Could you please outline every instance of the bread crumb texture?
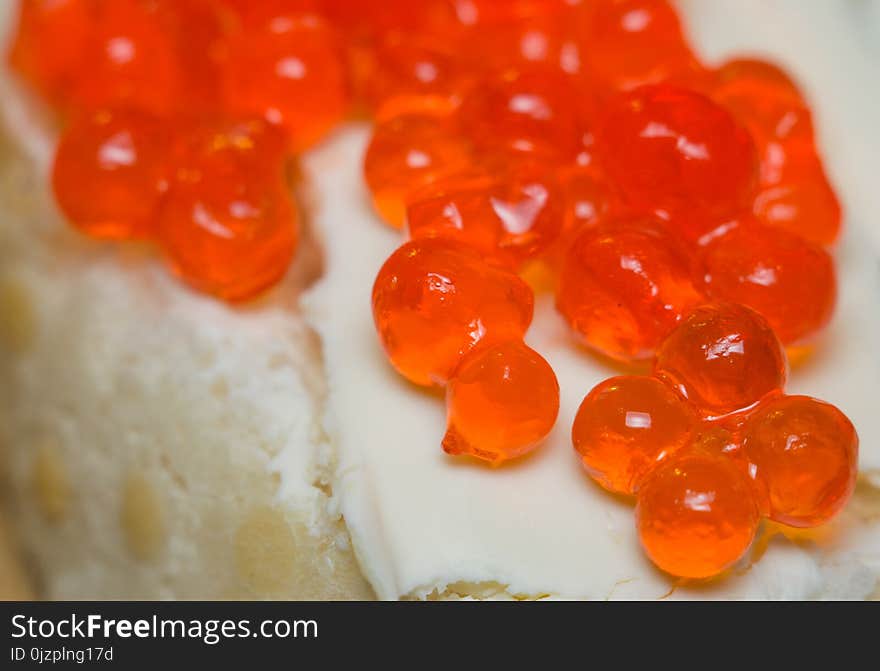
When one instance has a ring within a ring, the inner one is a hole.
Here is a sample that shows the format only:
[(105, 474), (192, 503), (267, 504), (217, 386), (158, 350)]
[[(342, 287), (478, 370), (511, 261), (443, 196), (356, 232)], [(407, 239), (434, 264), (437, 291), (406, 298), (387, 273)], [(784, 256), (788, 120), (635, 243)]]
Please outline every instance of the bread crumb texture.
[(256, 305), (234, 310), (186, 290), (166, 273), (152, 253), (137, 246), (110, 246), (88, 241), (67, 230), (53, 210), (43, 177), (0, 135), (0, 269), (0, 430), (9, 514), (41, 580), (41, 595), (53, 599), (369, 598), (373, 594), (357, 566), (344, 525), (321, 474), (333, 467), (333, 452), (316, 421), (322, 414), (323, 394), (320, 349), (292, 306), (297, 296), (288, 283)]
[(60, 523), (68, 510), (71, 491), (66, 469), (59, 455), (59, 448), (50, 440), (44, 440), (35, 446), (32, 473), (32, 486), (36, 506), (48, 524), (53, 525)]
[(127, 547), (134, 557), (141, 560), (154, 559), (163, 549), (166, 539), (164, 513), (159, 495), (151, 484), (140, 474), (132, 474), (127, 477), (123, 486), (120, 521)]
[(0, 339), (4, 348), (14, 353), (24, 353), (32, 343), (36, 333), (36, 322), (34, 310), (30, 297), (22, 285), (9, 277), (0, 277)]

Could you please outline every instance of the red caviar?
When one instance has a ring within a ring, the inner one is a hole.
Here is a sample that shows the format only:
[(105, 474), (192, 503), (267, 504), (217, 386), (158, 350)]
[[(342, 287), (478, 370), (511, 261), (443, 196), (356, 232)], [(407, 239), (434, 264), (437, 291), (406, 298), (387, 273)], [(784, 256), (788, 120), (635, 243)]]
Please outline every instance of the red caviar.
[(635, 209), (662, 213), (667, 216), (677, 214), (696, 215), (717, 219), (739, 212), (750, 203), (756, 184), (756, 154), (752, 138), (725, 109), (699, 93), (668, 85), (642, 87), (618, 96), (608, 103), (596, 132), (596, 145), (600, 162), (626, 202)]
[(267, 22), (248, 27), (231, 39), (228, 46), (229, 58), (222, 75), (222, 92), (225, 106), (235, 114), (261, 116), (271, 123), (282, 125), (290, 136), (294, 151), (301, 151), (313, 145), (344, 118), (349, 108), (348, 88), (339, 50), (332, 28), (316, 14), (300, 13), (284, 13), (272, 16)]
[[(331, 4), (330, 0), (260, 0), (256, 2), (252, 0), (219, 0), (219, 4), (225, 9), (243, 26), (251, 28), (265, 26), (278, 17), (293, 13), (319, 13), (327, 5)], [(214, 3), (218, 0), (206, 0), (210, 3)], [(347, 2), (351, 0), (341, 0)]]
[(692, 436), (687, 446), (689, 451), (699, 451), (710, 455), (723, 457), (733, 460), (744, 472), (749, 473), (748, 465), (744, 457), (740, 436), (736, 425), (726, 427), (723, 423), (709, 422), (702, 422)]
[(563, 74), (553, 69), (536, 68), (523, 70), (511, 68), (476, 84), (473, 91), (463, 103), (460, 113), (465, 134), (481, 149), (494, 152), (501, 151), (556, 160), (573, 160), (578, 148), (577, 115), (569, 99), (570, 83)]
[(594, 387), (580, 405), (572, 429), (573, 444), (587, 472), (606, 489), (616, 493), (634, 494), (649, 471), (662, 461), (669, 458), (687, 442), (698, 423), (697, 415), (688, 403), (657, 378), (642, 376), (619, 376), (607, 380)]
[(525, 20), (563, 11), (567, 5), (577, 4), (569, 0), (450, 0), (460, 21), (466, 25), (473, 26), (516, 20)]
[(604, 0), (587, 7), (588, 20), (582, 40), (585, 45), (584, 53), (591, 76), (601, 84), (614, 89), (626, 89), (671, 79), (685, 79), (698, 69), (698, 64), (684, 38), (676, 12), (669, 3), (662, 0)]
[(783, 182), (762, 189), (757, 195), (754, 202), (754, 214), (762, 223), (785, 230), (805, 238), (819, 245), (830, 246), (836, 242), (841, 228), (841, 206), (833, 189), (820, 165), (814, 163), (812, 169), (805, 170)]
[(773, 64), (753, 59), (736, 59), (725, 64), (714, 73), (711, 91), (713, 98), (732, 112), (751, 132), (757, 146), (761, 162), (760, 178), (763, 185), (778, 184), (787, 172), (815, 159), (814, 131), (810, 112), (800, 91), (786, 73)]
[(576, 166), (563, 173), (562, 180), (565, 208), (563, 229), (567, 232), (577, 232), (586, 227), (593, 227), (599, 225), (611, 211), (614, 205), (613, 197), (607, 184), (599, 171), (590, 166)]
[(780, 390), (785, 383), (787, 371), (785, 355), (777, 337), (764, 319), (752, 310), (735, 304), (710, 304), (695, 309), (673, 330), (658, 349), (654, 371), (673, 385), (687, 398), (707, 415), (721, 415), (749, 408), (771, 392)]
[(421, 386), (446, 383), (464, 355), (479, 343), (521, 339), (532, 319), (533, 295), (527, 285), (514, 274), (488, 266), (478, 254), (460, 243), (438, 239), (418, 239), (405, 244), (391, 255), (379, 272), (372, 291), (373, 316), (381, 341), (392, 364), (404, 377)]
[(448, 119), (419, 115), (406, 115), (391, 119), (377, 126), (365, 157), (364, 166), (365, 180), (371, 191), (375, 208), (385, 222), (394, 227), (400, 227), (404, 224), (408, 199), (419, 189), (440, 179), (452, 175), (468, 166), (471, 158), (469, 144), (456, 134), (454, 125)]
[(366, 88), (365, 96), (377, 119), (381, 120), (404, 114), (435, 113), (451, 113), (460, 103), (472, 77), (455, 56), (452, 46), (438, 39), (420, 38), (394, 33), (385, 37), (372, 51), (372, 66)]
[(577, 235), (563, 260), (556, 296), (557, 307), (570, 326), (586, 344), (604, 354), (621, 359), (643, 359), (651, 356), (664, 337), (672, 330), (688, 309), (699, 303), (702, 299), (691, 283), (689, 270), (673, 241), (650, 220), (616, 221), (594, 230), (588, 229)]
[(179, 71), (179, 87), (174, 107), (175, 115), (186, 119), (212, 117), (222, 107), (220, 97), (220, 69), (228, 54), (227, 37), (230, 31), (225, 0), (148, 0), (156, 9), (156, 16), (164, 33), (168, 36)]
[(321, 12), (343, 30), (350, 41), (357, 44), (376, 42), (390, 32), (402, 31), (406, 34), (455, 36), (462, 26), (457, 19), (454, 5), (458, 0), (385, 0), (381, 2), (368, 2), (348, 0), (319, 0)]
[(121, 239), (148, 237), (152, 232), (161, 196), (166, 189), (169, 175), (168, 154), (170, 139), (167, 127), (151, 115), (131, 110), (101, 110), (84, 115), (65, 130), (57, 148), (52, 173), (53, 188), (59, 207), (74, 226), (94, 237)]
[(836, 299), (836, 280), (833, 260), (827, 252), (792, 233), (746, 221), (714, 239), (701, 251), (699, 272), (706, 295), (713, 299), (744, 304), (763, 315), (784, 345), (801, 343), (816, 335), (830, 320)]
[(563, 224), (563, 214), (560, 207), (560, 189), (553, 172), (534, 166), (520, 165), (494, 176), (485, 173), (448, 178), (414, 194), (407, 211), (407, 227), (411, 237), (441, 237), (459, 240), (482, 253), (486, 259), (515, 270), (544, 253), (560, 234)]
[(10, 62), (40, 93), (56, 105), (64, 104), (69, 97), (75, 80), (84, 68), (85, 51), (92, 19), (89, 0), (29, 0), (19, 3), (19, 22), (9, 56)]
[(737, 118), (750, 129), (761, 146), (771, 141), (801, 142), (812, 146), (813, 132), (811, 117), (803, 96), (795, 83), (782, 69), (771, 63), (754, 59), (735, 59), (725, 63), (713, 74), (712, 97), (734, 113)]
[(459, 50), (462, 59), (470, 69), (488, 72), (502, 70), (509, 67), (529, 67), (540, 66), (578, 77), (583, 77), (583, 43), (577, 30), (583, 11), (572, 3), (572, 7), (566, 7), (559, 11), (546, 12), (526, 19), (510, 17), (501, 21), (483, 22), (475, 26), (460, 40)]
[(552, 368), (539, 354), (518, 340), (487, 347), (477, 347), (465, 356), (450, 380), (446, 390), (448, 426), (442, 445), (447, 454), (469, 455), (496, 465), (531, 451), (547, 436), (553, 427), (559, 410), (559, 386)]
[(96, 3), (83, 58), (84, 66), (78, 71), (72, 93), (73, 103), (76, 107), (90, 109), (108, 105), (124, 105), (141, 108), (157, 114), (167, 114), (175, 110), (177, 98), (183, 93), (181, 74), (175, 54), (173, 42), (165, 30), (154, 7), (140, 0), (116, 0)]
[(173, 179), (159, 219), (158, 239), (174, 271), (188, 283), (203, 291), (233, 302), (251, 298), (278, 281), (285, 273), (296, 247), (298, 236), (298, 220), (283, 174), (283, 144), (280, 137), (262, 122), (240, 122), (216, 126), (212, 124), (199, 128), (185, 138), (175, 153)]
[(804, 396), (781, 396), (761, 404), (749, 418), (744, 430), (744, 449), (746, 457), (752, 466), (755, 480), (766, 501), (770, 519), (795, 527), (812, 527), (826, 522), (839, 512), (850, 497), (855, 487), (857, 472), (858, 438), (851, 422), (842, 412), (832, 405)]
[(748, 476), (733, 461), (687, 448), (658, 466), (644, 479), (637, 496), (636, 522), (640, 540), (647, 554), (658, 567), (673, 575), (689, 578), (707, 578), (718, 574), (743, 557), (754, 539), (760, 519), (759, 508)]

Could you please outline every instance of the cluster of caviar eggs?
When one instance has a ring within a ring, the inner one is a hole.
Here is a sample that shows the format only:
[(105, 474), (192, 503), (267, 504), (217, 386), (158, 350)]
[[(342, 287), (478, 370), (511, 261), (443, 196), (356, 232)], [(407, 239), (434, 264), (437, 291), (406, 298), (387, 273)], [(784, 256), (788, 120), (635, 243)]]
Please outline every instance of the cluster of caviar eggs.
[(651, 375), (623, 375), (604, 381), (589, 392), (577, 412), (572, 429), (572, 443), (588, 474), (610, 492), (636, 496), (637, 531), (647, 554), (662, 570), (686, 578), (706, 578), (724, 571), (747, 553), (762, 517), (793, 527), (812, 527), (825, 523), (840, 511), (854, 490), (857, 473), (858, 438), (852, 424), (838, 408), (810, 397), (785, 395), (786, 359), (781, 344), (766, 320), (750, 309), (733, 303), (709, 303), (696, 308), (667, 336), (657, 353)]
[(367, 112), (376, 123), (364, 159), (364, 176), (377, 214), (408, 238), (381, 267), (371, 293), (375, 326), (392, 366), (411, 384), (445, 389), (448, 420), (442, 449), (496, 465), (531, 452), (548, 436), (560, 412), (559, 385), (548, 362), (523, 342), (532, 319), (535, 292), (553, 292), (558, 312), (585, 348), (624, 365), (653, 366), (651, 375), (614, 377), (591, 390), (574, 420), (573, 444), (589, 475), (612, 492), (637, 496), (637, 529), (647, 553), (658, 566), (675, 575), (700, 578), (720, 573), (746, 553), (762, 516), (793, 527), (821, 525), (839, 511), (853, 490), (858, 442), (851, 423), (835, 407), (809, 398), (785, 395), (786, 349), (810, 347), (834, 312), (837, 278), (830, 250), (840, 231), (841, 209), (818, 156), (809, 106), (787, 73), (765, 61), (739, 58), (709, 67), (690, 48), (674, 8), (665, 0), (264, 0), (22, 0), (9, 63), (51, 106), (63, 126), (51, 180), (59, 207), (75, 227), (96, 238), (153, 240), (177, 275), (196, 289), (232, 302), (253, 298), (282, 279), (296, 251), (299, 236), (291, 157), (315, 145), (342, 119)]
[(364, 161), (365, 177), (377, 214), (409, 239), (380, 269), (373, 291), (373, 318), (392, 366), (415, 384), (446, 386), (448, 428), (443, 449), (497, 463), (533, 449), (549, 432), (559, 408), (558, 387), (545, 361), (522, 344), (536, 291), (552, 291), (560, 314), (587, 349), (631, 367), (652, 366), (652, 374), (614, 377), (590, 391), (575, 419), (571, 438), (588, 473), (610, 492), (637, 496), (637, 530), (645, 550), (657, 566), (674, 575), (698, 579), (720, 574), (747, 553), (763, 517), (798, 528), (820, 525), (840, 511), (855, 487), (858, 441), (850, 421), (835, 407), (810, 398), (784, 395), (788, 349), (810, 345), (831, 318), (836, 298), (836, 273), (829, 250), (839, 235), (841, 210), (818, 157), (808, 103), (788, 75), (770, 63), (743, 59), (708, 68), (692, 52), (669, 3), (644, 0), (582, 2), (486, 2), (472, 2), (464, 26), (442, 22), (442, 12), (409, 33), (388, 33), (374, 59), (381, 72), (368, 86), (377, 121)]
[(340, 30), (323, 16), (317, 3), (293, 1), (246, 2), (241, 0), (21, 0), (17, 30), (9, 54), (10, 65), (50, 106), (62, 128), (52, 170), (52, 185), (58, 207), (74, 227), (96, 239), (147, 240), (157, 244), (171, 269), (193, 288), (231, 302), (250, 299), (277, 283), (285, 274), (295, 254), (299, 237), (298, 209), (292, 198), (292, 156), (316, 143), (350, 113), (351, 92)]

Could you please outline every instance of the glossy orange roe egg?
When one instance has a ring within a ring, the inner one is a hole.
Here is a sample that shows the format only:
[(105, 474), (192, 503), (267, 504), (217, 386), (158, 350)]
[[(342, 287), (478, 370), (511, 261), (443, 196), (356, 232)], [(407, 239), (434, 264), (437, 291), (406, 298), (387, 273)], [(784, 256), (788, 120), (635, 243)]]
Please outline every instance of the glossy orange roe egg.
[(85, 49), (92, 19), (89, 0), (29, 0), (19, 3), (19, 15), (17, 28), (9, 55), (10, 64), (28, 80), (40, 93), (55, 104), (62, 104), (70, 95), (76, 76), (84, 67)]
[(687, 452), (698, 451), (709, 455), (722, 457), (733, 460), (743, 472), (748, 473), (748, 464), (743, 453), (740, 434), (738, 425), (724, 422), (702, 422), (691, 437), (687, 447)]
[(749, 134), (726, 110), (699, 93), (667, 85), (646, 86), (616, 97), (608, 104), (596, 132), (596, 148), (600, 162), (626, 202), (635, 209), (693, 216), (697, 213), (715, 219), (737, 213), (749, 205), (754, 194), (757, 164), (754, 144)]
[(148, 0), (155, 7), (161, 28), (170, 40), (180, 72), (180, 88), (175, 103), (175, 114), (187, 118), (209, 118), (215, 115), (220, 107), (220, 70), (222, 63), (228, 56), (226, 39), (231, 29), (224, 9), (225, 3), (214, 0)]
[(761, 144), (771, 140), (796, 141), (813, 144), (813, 132), (811, 116), (802, 94), (792, 79), (779, 67), (771, 63), (755, 59), (735, 59), (725, 63), (712, 75), (712, 97), (728, 109), (751, 130)]
[(772, 139), (764, 143), (757, 143), (759, 162), (759, 169), (758, 178), (759, 188), (765, 188), (787, 182), (802, 179), (805, 173), (816, 167), (821, 168), (820, 160), (812, 144), (793, 142), (789, 143)]
[(697, 63), (684, 38), (676, 12), (669, 3), (661, 0), (603, 0), (592, 5), (587, 3), (588, 23), (582, 39), (587, 66), (593, 77), (604, 86), (616, 89), (626, 89), (671, 79), (683, 79), (697, 68)]
[(520, 341), (510, 341), (485, 348), (479, 347), (466, 355), (450, 380), (446, 391), (448, 426), (442, 445), (446, 452), (453, 455), (469, 455), (496, 465), (534, 450), (553, 428), (559, 409), (559, 386), (552, 368), (540, 355)]
[(302, 151), (322, 139), (349, 111), (349, 95), (343, 58), (333, 28), (316, 14), (289, 13), (276, 16), (266, 23), (246, 28), (228, 41), (229, 57), (222, 74), (222, 98), (226, 107), (235, 114), (261, 116), (271, 123), (282, 126), (290, 136), (292, 149)]
[(813, 527), (827, 522), (843, 508), (854, 490), (857, 476), (858, 437), (850, 420), (834, 406), (805, 396), (781, 396), (762, 403), (747, 422), (744, 435), (744, 451), (754, 471), (754, 478), (767, 502), (770, 519), (795, 527)]
[(85, 51), (83, 66), (78, 70), (73, 93), (73, 103), (79, 108), (92, 109), (109, 105), (124, 105), (140, 108), (161, 115), (173, 111), (182, 92), (181, 73), (171, 37), (165, 31), (154, 6), (140, 0), (115, 0), (111, 2), (98, 3)]
[(717, 237), (700, 252), (699, 269), (703, 290), (709, 298), (746, 305), (763, 315), (784, 345), (802, 343), (818, 333), (831, 320), (836, 298), (836, 278), (833, 260), (825, 250), (789, 232), (760, 225), (747, 221)]
[(578, 0), (450, 0), (456, 12), (457, 17), (464, 25), (482, 27), (486, 24), (497, 22), (519, 21), (536, 18), (545, 15), (558, 13), (577, 3)]
[(743, 557), (754, 539), (760, 519), (759, 509), (748, 477), (732, 460), (686, 449), (661, 464), (645, 478), (638, 492), (636, 522), (640, 540), (648, 556), (659, 568), (675, 576), (698, 579), (717, 575)]
[[(238, 24), (236, 28), (244, 27), (249, 28), (264, 26), (279, 17), (292, 13), (321, 13), (329, 0), (197, 0), (201, 2), (207, 1), (212, 4), (218, 4), (228, 12), (232, 12), (232, 18), (236, 20)], [(340, 0), (349, 4), (351, 4), (350, 0)]]
[(380, 121), (404, 114), (437, 113), (451, 113), (459, 105), (472, 77), (462, 66), (451, 45), (428, 37), (416, 37), (394, 33), (387, 36), (371, 51), (373, 63), (367, 82), (365, 96), (376, 118)]
[(419, 115), (405, 115), (388, 120), (376, 127), (364, 160), (364, 173), (366, 182), (371, 192), (375, 209), (387, 224), (398, 228), (404, 224), (408, 199), (418, 190), (440, 179), (466, 169), (471, 162), (470, 145), (459, 136), (454, 125), (448, 119)]
[(57, 203), (70, 222), (80, 230), (94, 237), (120, 239), (147, 237), (152, 233), (161, 196), (167, 188), (169, 174), (168, 155), (170, 140), (167, 127), (150, 115), (130, 110), (102, 110), (83, 115), (65, 129), (56, 151), (52, 175), (52, 183)]
[(563, 191), (565, 204), (564, 223), (564, 230), (573, 232), (585, 228), (589, 228), (597, 226), (607, 217), (614, 206), (613, 196), (609, 187), (605, 182), (599, 171), (592, 167), (585, 167), (575, 166), (563, 172), (562, 177)]
[(842, 213), (840, 203), (833, 189), (820, 165), (815, 165), (812, 170), (801, 171), (798, 175), (790, 177), (788, 181), (764, 188), (756, 196), (753, 208), (755, 216), (766, 225), (783, 229), (820, 245), (829, 246), (836, 242), (840, 234)]
[(348, 41), (358, 43), (379, 41), (388, 32), (401, 31), (407, 34), (451, 36), (456, 34), (461, 27), (453, 4), (456, 0), (384, 0), (380, 2), (367, 2), (355, 0), (320, 0), (321, 12), (331, 20), (333, 24), (343, 28)]
[(563, 215), (560, 189), (553, 172), (536, 166), (515, 166), (497, 175), (455, 176), (442, 180), (414, 196), (407, 210), (407, 227), (411, 238), (440, 237), (458, 240), (476, 249), (489, 261), (515, 270), (545, 252), (561, 233), (563, 222)]
[(778, 339), (764, 318), (750, 309), (740, 305), (719, 303), (702, 306), (694, 310), (671, 332), (658, 349), (654, 371), (673, 385), (706, 415), (717, 416), (748, 408), (770, 393), (782, 389), (786, 378), (787, 365), (784, 353)]
[(244, 300), (253, 297), (279, 280), (285, 273), (292, 259), (298, 239), (298, 220), (283, 174), (283, 139), (261, 122), (240, 122), (200, 128), (190, 135), (176, 152), (174, 176), (159, 221), (158, 238), (173, 270), (187, 282), (200, 290), (230, 301)]
[(592, 389), (580, 405), (572, 429), (572, 441), (585, 469), (590, 476), (609, 491), (625, 494), (634, 494), (647, 473), (683, 446), (697, 426), (698, 418), (691, 406), (657, 378), (644, 376), (620, 376), (605, 380)]
[(670, 237), (648, 221), (613, 221), (595, 230), (588, 229), (577, 235), (564, 258), (556, 295), (556, 306), (570, 326), (587, 345), (609, 356), (626, 360), (648, 358), (688, 310), (700, 302), (701, 298), (691, 282), (689, 270)]
[(458, 42), (457, 51), (469, 69), (487, 72), (508, 67), (537, 66), (551, 68), (570, 75), (583, 75), (583, 44), (576, 29), (578, 11), (576, 7), (567, 6), (555, 11), (551, 11), (526, 18), (507, 18), (502, 20), (477, 22)]
[(760, 160), (760, 179), (762, 186), (777, 184), (793, 169), (816, 162), (812, 117), (808, 106), (797, 86), (783, 70), (768, 62), (752, 59), (736, 59), (726, 63), (714, 73), (711, 89), (713, 98), (730, 111), (751, 133), (756, 142)]
[(570, 103), (571, 84), (564, 74), (554, 69), (540, 68), (515, 69), (511, 68), (477, 83), (462, 105), (460, 116), (465, 133), (483, 151), (523, 154), (558, 161), (573, 159), (578, 149), (578, 120), (575, 107)]
[(480, 255), (467, 247), (449, 240), (421, 239), (406, 243), (392, 254), (378, 273), (372, 292), (373, 317), (383, 346), (392, 364), (404, 377), (419, 385), (443, 384), (448, 380), (464, 355), (478, 344), (521, 339), (532, 319), (533, 297), (530, 288), (513, 273), (487, 266)]

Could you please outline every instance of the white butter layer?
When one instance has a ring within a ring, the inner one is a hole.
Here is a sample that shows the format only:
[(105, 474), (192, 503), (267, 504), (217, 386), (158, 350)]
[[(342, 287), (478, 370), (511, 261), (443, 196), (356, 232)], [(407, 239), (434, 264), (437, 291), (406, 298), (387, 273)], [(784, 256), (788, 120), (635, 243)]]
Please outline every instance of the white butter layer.
[[(307, 315), (323, 339), (329, 388), (329, 429), (339, 452), (339, 471), (334, 485), (362, 567), (380, 598), (424, 596), (436, 591), (583, 598), (657, 598), (670, 592), (671, 582), (652, 567), (638, 547), (631, 505), (606, 495), (581, 472), (570, 447), (569, 432), (577, 405), (592, 386), (615, 372), (575, 347), (547, 296), (539, 297), (529, 343), (549, 360), (559, 378), (562, 396), (559, 422), (538, 455), (497, 471), (449, 458), (438, 447), (445, 426), (442, 397), (410, 386), (394, 373), (381, 352), (371, 321), (370, 292), (376, 271), (402, 238), (373, 217), (359, 168), (368, 130), (352, 127), (306, 161), (320, 200), (315, 223), (325, 246), (325, 276), (305, 299)], [(862, 439), (862, 469), (880, 469), (880, 355), (880, 283), (878, 279), (877, 207), (870, 181), (872, 154), (866, 136), (875, 134), (870, 70), (860, 50), (847, 43), (847, 18), (827, 4), (768, 3), (694, 2), (685, 7), (692, 32), (708, 58), (743, 52), (765, 52), (788, 66), (802, 82), (813, 101), (831, 173), (849, 213), (846, 234), (838, 251), (841, 297), (836, 317), (815, 358), (793, 373), (788, 389), (836, 402), (854, 420)], [(863, 597), (872, 591), (880, 564), (880, 534), (847, 515), (810, 551), (781, 540), (772, 541), (761, 561), (710, 587), (674, 590), (673, 596), (743, 598)]]

